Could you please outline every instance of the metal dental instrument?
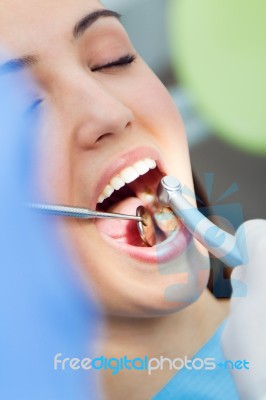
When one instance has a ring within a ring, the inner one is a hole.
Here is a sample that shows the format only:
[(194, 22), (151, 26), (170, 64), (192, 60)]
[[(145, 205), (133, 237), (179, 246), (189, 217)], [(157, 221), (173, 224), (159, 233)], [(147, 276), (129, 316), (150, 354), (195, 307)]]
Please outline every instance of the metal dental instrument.
[(155, 245), (156, 243), (156, 239), (154, 226), (152, 218), (150, 214), (146, 208), (140, 205), (137, 209), (136, 214), (144, 220), (146, 222), (138, 222), (137, 224), (140, 236), (143, 241), (147, 246), (151, 247)]
[(59, 216), (72, 217), (82, 219), (92, 219), (97, 218), (95, 219), (104, 218), (115, 219), (134, 220), (143, 223), (145, 223), (144, 217), (136, 215), (136, 216), (132, 215), (113, 213), (101, 212), (95, 211), (85, 208), (65, 206), (61, 205), (39, 204), (29, 204), (29, 208), (43, 214)]
[(138, 207), (135, 215), (120, 214), (116, 213), (111, 213), (95, 211), (85, 208), (65, 206), (61, 205), (39, 204), (29, 204), (28, 207), (33, 210), (41, 214), (58, 216), (78, 218), (81, 219), (97, 219), (101, 218), (116, 219), (131, 220), (135, 220), (137, 223), (138, 230), (141, 238), (146, 245), (152, 247), (155, 243), (155, 234), (153, 226), (153, 222), (151, 217), (147, 209), (142, 206)]
[(227, 265), (231, 267), (237, 266), (243, 264), (243, 257), (237, 245), (235, 237), (218, 227), (209, 220), (194, 206), (187, 201), (182, 195), (182, 187), (180, 182), (176, 178), (169, 176), (165, 176), (160, 182), (157, 193), (159, 201), (161, 205), (170, 207), (177, 217), (181, 219), (186, 227), (195, 238), (216, 257), (222, 260)]

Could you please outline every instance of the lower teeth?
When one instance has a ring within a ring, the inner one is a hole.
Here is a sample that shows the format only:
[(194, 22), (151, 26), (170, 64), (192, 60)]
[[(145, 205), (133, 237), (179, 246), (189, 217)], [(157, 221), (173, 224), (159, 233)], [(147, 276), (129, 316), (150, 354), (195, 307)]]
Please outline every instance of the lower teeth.
[[(147, 220), (148, 224), (145, 226), (141, 224), (142, 229), (139, 228), (140, 235), (144, 243), (148, 246), (152, 246), (157, 245), (161, 243), (165, 240), (175, 231), (179, 228), (179, 223), (172, 211), (166, 207), (162, 211), (158, 212), (158, 208), (156, 208), (156, 212), (153, 213), (153, 217), (151, 217)], [(144, 206), (137, 208), (145, 210)], [(146, 214), (149, 215), (149, 213)]]
[(156, 238), (156, 245), (162, 242), (169, 237), (172, 233), (180, 228), (180, 224), (179, 222), (170, 208), (166, 208), (161, 209), (157, 201), (155, 194), (148, 189), (147, 189), (137, 195), (151, 213), (154, 225), (155, 232)]
[(156, 223), (156, 224), (163, 233), (168, 237), (174, 231), (178, 229), (178, 222), (175, 216), (172, 211), (168, 208), (164, 208), (159, 212), (155, 212), (153, 216)]

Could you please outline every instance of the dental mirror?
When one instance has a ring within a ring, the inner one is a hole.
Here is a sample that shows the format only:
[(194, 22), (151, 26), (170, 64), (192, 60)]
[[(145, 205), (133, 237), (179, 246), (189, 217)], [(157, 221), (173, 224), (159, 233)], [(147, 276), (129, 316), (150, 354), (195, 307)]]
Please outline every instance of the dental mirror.
[(92, 210), (79, 207), (73, 207), (61, 205), (41, 204), (36, 204), (28, 204), (28, 208), (29, 208), (43, 214), (58, 216), (69, 217), (82, 219), (107, 218), (122, 219), (131, 220), (135, 220), (137, 223), (138, 230), (141, 238), (146, 245), (150, 247), (154, 246), (156, 242), (154, 224), (151, 216), (147, 209), (143, 206), (139, 206), (136, 211), (136, 215), (131, 215), (112, 213), (94, 211)]
[(151, 247), (155, 245), (156, 241), (154, 225), (152, 218), (150, 214), (146, 208), (142, 206), (139, 206), (136, 211), (136, 216), (141, 217), (142, 221), (138, 221), (137, 224), (138, 229), (140, 236), (142, 240), (147, 246)]

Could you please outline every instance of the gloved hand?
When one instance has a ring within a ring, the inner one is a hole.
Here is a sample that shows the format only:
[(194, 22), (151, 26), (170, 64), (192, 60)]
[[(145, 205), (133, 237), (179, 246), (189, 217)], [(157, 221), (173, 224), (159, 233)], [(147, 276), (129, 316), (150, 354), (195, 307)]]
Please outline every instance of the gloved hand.
[(61, 399), (68, 400), (99, 399), (99, 394), (94, 384), (95, 378), (94, 374), (86, 374), (81, 370), (54, 371), (54, 356), (62, 351), (62, 357), (76, 357), (83, 358), (85, 354), (93, 354), (92, 340), (97, 314), (75, 271), (75, 266), (65, 257), (55, 234), (53, 227), (41, 218), (31, 213), (24, 205), (28, 197), (29, 177), (30, 171), (35, 171), (31, 155), (33, 138), (38, 135), (37, 125), (35, 116), (25, 112), (30, 107), (29, 94), (32, 82), (16, 78), (11, 74), (0, 74), (0, 230), (0, 352), (1, 356), (0, 371), (1, 380), (0, 389), (0, 399), (17, 400), (34, 400)]
[[(266, 220), (254, 220), (245, 223), (241, 228), (245, 227), (245, 238), (246, 242), (248, 259), (246, 264), (235, 268), (231, 277), (233, 292), (230, 304), (230, 314), (222, 336), (223, 347), (226, 358), (234, 361), (239, 360), (246, 360), (249, 364), (249, 369), (232, 369), (231, 372), (238, 388), (239, 394), (241, 399), (250, 400), (262, 400), (266, 399)], [(239, 229), (236, 236), (239, 237)]]

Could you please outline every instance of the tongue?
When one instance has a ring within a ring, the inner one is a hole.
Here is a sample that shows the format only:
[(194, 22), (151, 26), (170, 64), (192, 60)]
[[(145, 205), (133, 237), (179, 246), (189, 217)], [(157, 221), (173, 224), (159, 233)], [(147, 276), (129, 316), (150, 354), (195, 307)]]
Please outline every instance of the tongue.
[[(103, 233), (114, 239), (118, 240), (122, 242), (137, 246), (144, 246), (139, 234), (137, 226), (137, 222), (133, 220), (109, 219), (98, 219), (96, 223), (99, 230)], [(110, 212), (119, 213), (123, 214), (136, 215), (136, 210), (138, 206), (142, 205), (141, 201), (135, 197), (130, 197), (117, 203), (111, 207), (106, 211)]]

